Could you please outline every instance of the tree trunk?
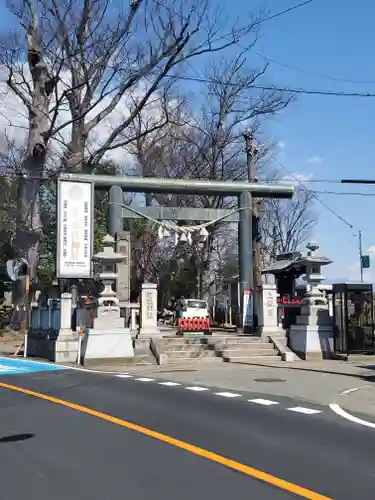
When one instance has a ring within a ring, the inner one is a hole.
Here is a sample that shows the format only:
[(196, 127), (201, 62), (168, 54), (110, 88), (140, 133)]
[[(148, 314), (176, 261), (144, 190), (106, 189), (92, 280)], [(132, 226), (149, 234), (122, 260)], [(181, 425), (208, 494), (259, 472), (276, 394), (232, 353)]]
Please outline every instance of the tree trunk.
[[(87, 134), (85, 130), (84, 119), (78, 119), (78, 118), (73, 121), (72, 128), (72, 137), (71, 141), (68, 145), (64, 160), (64, 167), (66, 171), (71, 172), (82, 172), (85, 168), (85, 151), (87, 139)], [(76, 114), (71, 103), (70, 104), (72, 116), (74, 119)]]
[[(13, 244), (19, 255), (27, 260), (29, 265), (29, 277), (33, 283), (37, 280), (38, 253), (40, 240), (42, 232), (42, 224), (40, 210), (40, 190), (46, 157), (47, 144), (46, 143), (50, 127), (49, 110), (50, 100), (53, 89), (46, 64), (43, 59), (37, 32), (37, 20), (34, 18), (34, 24), (28, 28), (28, 60), (33, 83), (33, 90), (28, 108), (29, 117), (28, 149), (22, 165), (20, 178), (18, 182), (17, 197), (16, 228)], [(16, 309), (23, 309), (26, 300), (25, 287), (19, 283), (15, 285), (13, 303)]]

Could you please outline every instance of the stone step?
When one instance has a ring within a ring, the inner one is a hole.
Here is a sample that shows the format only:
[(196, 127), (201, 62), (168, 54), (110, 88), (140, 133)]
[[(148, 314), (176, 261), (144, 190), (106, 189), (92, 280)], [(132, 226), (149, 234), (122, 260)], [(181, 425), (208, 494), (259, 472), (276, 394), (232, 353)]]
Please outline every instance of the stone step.
[(193, 345), (207, 345), (208, 341), (212, 341), (212, 337), (200, 337), (196, 336), (198, 337), (179, 337), (167, 338), (163, 337), (160, 341), (164, 346), (171, 345), (186, 345), (184, 344)]
[(248, 363), (265, 362), (269, 361), (273, 362), (277, 362), (282, 361), (281, 356), (271, 356), (255, 355), (251, 355), (253, 356), (232, 357), (228, 358), (224, 358), (222, 359), (226, 362), (239, 363)]
[(242, 343), (238, 344), (236, 343), (228, 342), (224, 344), (220, 343), (216, 344), (216, 348), (220, 350), (247, 350), (251, 351), (255, 349), (255, 350), (262, 349), (266, 350), (270, 350), (274, 349), (274, 345), (271, 343), (267, 342), (247, 343)]
[(182, 350), (173, 350), (175, 351), (170, 351), (166, 353), (168, 355), (168, 359), (177, 358), (181, 359), (184, 358), (197, 358), (197, 359), (201, 358), (218, 357), (217, 353), (213, 350), (196, 350), (192, 351)]
[(156, 365), (157, 363), (155, 358), (151, 353), (149, 354), (139, 354), (135, 353), (135, 364), (140, 365)]
[(212, 337), (213, 340), (219, 342), (225, 343), (246, 344), (252, 344), (263, 343), (266, 341), (260, 337), (244, 336), (229, 336), (225, 337), (223, 336), (221, 337)]
[(205, 344), (168, 344), (165, 346), (163, 346), (166, 353), (172, 352), (176, 350), (179, 351), (195, 351), (210, 350), (214, 351), (215, 350), (214, 345), (210, 346)]
[(211, 344), (219, 342), (226, 343), (226, 342), (241, 343), (253, 343), (264, 342), (264, 340), (259, 337), (241, 336), (242, 337), (228, 336), (194, 336), (190, 337), (186, 336), (163, 337), (160, 341), (165, 345), (170, 344), (183, 344), (187, 343), (192, 344)]
[(209, 357), (203, 357), (193, 358), (189, 357), (183, 358), (173, 358), (175, 357), (168, 358), (168, 364), (200, 364), (198, 363), (207, 364), (216, 364), (222, 364), (224, 360), (220, 357), (211, 356)]
[(226, 350), (222, 351), (222, 356), (226, 358), (241, 357), (264, 356), (268, 356), (272, 357), (278, 355), (278, 351), (274, 349), (250, 349), (252, 350), (244, 349), (238, 349), (234, 350), (230, 349), (231, 350)]

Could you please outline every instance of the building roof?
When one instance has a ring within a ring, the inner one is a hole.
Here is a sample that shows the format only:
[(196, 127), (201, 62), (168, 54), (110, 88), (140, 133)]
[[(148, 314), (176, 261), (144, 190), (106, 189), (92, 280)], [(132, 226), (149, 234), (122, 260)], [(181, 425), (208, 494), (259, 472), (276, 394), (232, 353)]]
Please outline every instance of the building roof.
[(298, 273), (303, 274), (305, 269), (301, 262), (303, 258), (302, 254), (299, 252), (290, 252), (286, 253), (282, 253), (277, 255), (273, 263), (266, 268), (261, 272), (264, 274), (277, 274), (282, 273), (288, 271), (292, 269)]

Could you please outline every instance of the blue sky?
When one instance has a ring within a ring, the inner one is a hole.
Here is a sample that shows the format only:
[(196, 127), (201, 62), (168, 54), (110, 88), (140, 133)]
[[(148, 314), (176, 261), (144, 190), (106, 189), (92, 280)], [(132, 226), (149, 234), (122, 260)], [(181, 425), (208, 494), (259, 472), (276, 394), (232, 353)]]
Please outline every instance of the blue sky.
[[(371, 0), (362, 0), (359, 7), (351, 2), (339, 0), (314, 0), (310, 4), (271, 21), (264, 28), (264, 35), (255, 50), (284, 65), (295, 67), (305, 71), (297, 71), (272, 63), (269, 72), (270, 83), (283, 86), (325, 89), (340, 92), (366, 92), (375, 93), (375, 63), (373, 53), (375, 38), (373, 23), (375, 16), (375, 3)], [(285, 146), (277, 152), (278, 159), (290, 172), (311, 176), (313, 180), (351, 178), (375, 178), (375, 171), (373, 158), (375, 105), (375, 98), (331, 97), (302, 95), (275, 120), (267, 121), (267, 132)], [(359, 279), (358, 251), (358, 240), (351, 229), (325, 208), (317, 201), (316, 208), (318, 220), (314, 236), (326, 256), (335, 261), (325, 269), (328, 278)], [(372, 252), (374, 271), (364, 276), (375, 283), (375, 238), (372, 213), (375, 207), (375, 197), (339, 196), (318, 195), (321, 200), (356, 228), (362, 228), (364, 253)], [(237, 0), (231, 4), (239, 16), (256, 5), (266, 5), (275, 13), (300, 2), (296, 0), (270, 0), (266, 3)], [(321, 191), (362, 192), (375, 193), (375, 186), (360, 186), (320, 183), (305, 184), (313, 190)], [(336, 78), (369, 82), (357, 83), (335, 80)]]

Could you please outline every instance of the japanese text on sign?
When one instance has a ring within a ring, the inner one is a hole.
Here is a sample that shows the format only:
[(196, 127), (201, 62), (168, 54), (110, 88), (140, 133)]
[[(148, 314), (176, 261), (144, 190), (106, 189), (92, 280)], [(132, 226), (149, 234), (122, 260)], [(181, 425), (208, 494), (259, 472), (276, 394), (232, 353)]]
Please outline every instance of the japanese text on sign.
[(57, 271), (58, 277), (86, 278), (91, 276), (92, 231), (92, 188), (91, 183), (87, 183), (66, 181), (59, 181), (58, 204), (58, 230), (59, 236), (57, 258)]

